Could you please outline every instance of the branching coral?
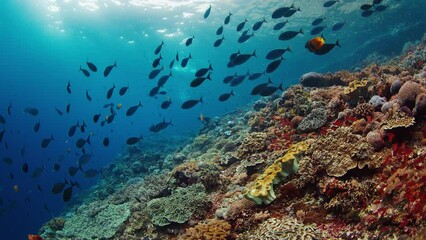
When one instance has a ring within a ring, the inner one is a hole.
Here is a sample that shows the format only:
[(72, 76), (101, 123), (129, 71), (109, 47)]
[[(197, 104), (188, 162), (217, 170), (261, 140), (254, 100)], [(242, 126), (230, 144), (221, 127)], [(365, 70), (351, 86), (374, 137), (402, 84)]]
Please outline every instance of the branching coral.
[(226, 240), (229, 235), (230, 235), (231, 225), (227, 222), (223, 220), (214, 219), (210, 219), (203, 223), (199, 223), (194, 227), (187, 229), (185, 234), (179, 237), (179, 240)]
[(415, 118), (411, 116), (409, 116), (404, 112), (399, 109), (399, 106), (396, 105), (387, 111), (386, 115), (386, 119), (382, 124), (384, 129), (387, 130), (392, 130), (402, 128), (407, 128), (413, 126), (415, 123)]

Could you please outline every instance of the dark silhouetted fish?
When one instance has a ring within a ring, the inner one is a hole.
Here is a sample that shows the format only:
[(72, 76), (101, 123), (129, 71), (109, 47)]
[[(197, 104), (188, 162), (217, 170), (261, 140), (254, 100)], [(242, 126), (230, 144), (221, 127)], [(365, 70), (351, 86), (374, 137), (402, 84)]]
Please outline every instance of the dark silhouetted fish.
[(111, 98), (114, 90), (116, 86), (113, 84), (113, 86), (107, 91), (106, 98), (109, 99)]
[(219, 47), (222, 43), (225, 38), (224, 37), (223, 35), (222, 38), (218, 39), (214, 42), (214, 47)]
[(217, 29), (216, 34), (217, 35), (222, 35), (224, 27), (223, 29), (223, 25), (222, 25)]
[(90, 74), (88, 70), (84, 69), (81, 68), (81, 66), (80, 66), (80, 70), (86, 77), (90, 77)]
[(58, 115), (62, 116), (63, 114), (63, 112), (56, 107), (55, 106), (55, 111), (56, 111)]
[(223, 102), (229, 99), (231, 97), (229, 96), (234, 96), (233, 90), (232, 89), (230, 93), (225, 93), (219, 96), (218, 100), (222, 102)]
[(237, 74), (236, 72), (234, 75), (230, 75), (226, 76), (223, 80), (223, 83), (227, 84), (228, 83), (232, 81), (235, 76), (236, 78)]
[(110, 141), (108, 137), (104, 137), (103, 141), (103, 145), (106, 147), (108, 147), (110, 142)]
[(188, 100), (184, 102), (181, 106), (182, 109), (189, 109), (193, 107), (200, 102), (203, 103), (203, 100), (201, 96), (199, 100)]
[(375, 11), (373, 10), (366, 10), (364, 11), (363, 11), (361, 15), (363, 16), (361, 17), (368, 17), (372, 15)]
[(68, 168), (68, 174), (71, 176), (75, 176), (79, 169), (80, 171), (80, 169), (81, 168), (77, 167), (72, 166)]
[(195, 77), (202, 77), (209, 71), (213, 71), (211, 63), (210, 63), (208, 68), (202, 68), (198, 70), (195, 74)]
[(246, 18), (244, 21), (238, 24), (236, 30), (237, 32), (241, 31), (244, 27), (247, 21), (248, 21)]
[(157, 95), (160, 89), (160, 87), (158, 86), (153, 87), (150, 91), (149, 94), (150, 97), (153, 97)]
[(293, 39), (295, 37), (299, 34), (302, 34), (303, 36), (304, 33), (301, 27), (299, 31), (286, 31), (280, 34), (279, 39), (280, 40), (284, 41)]
[(28, 163), (23, 163), (21, 170), (22, 168), (22, 172), (27, 173), (28, 173), (29, 169), (29, 167)]
[(236, 55), (233, 59), (228, 62), (227, 67), (232, 67), (243, 64), (248, 61), (252, 56), (257, 57), (256, 54), (256, 50), (254, 50), (252, 54), (240, 54)]
[(25, 150), (26, 152), (25, 147), (26, 146), (22, 146), (20, 150), (20, 154), (21, 158), (24, 158), (25, 154)]
[(127, 144), (129, 145), (133, 145), (140, 141), (140, 140), (144, 138), (141, 136), (139, 137), (129, 137), (126, 141)]
[(92, 101), (92, 99), (90, 95), (89, 94), (88, 90), (86, 90), (86, 98), (88, 101)]
[(323, 7), (330, 7), (334, 5), (334, 4), (339, 2), (340, 4), (340, 0), (329, 0), (331, 1), (326, 1), (323, 5)]
[(376, 5), (381, 3), (383, 1), (381, 0), (373, 0), (373, 4), (375, 4)]
[(12, 165), (13, 164), (13, 160), (9, 157), (4, 157), (3, 160), (7, 165)]
[(69, 95), (70, 93), (71, 95), (71, 86), (69, 80), (66, 88), (66, 89)]
[(166, 122), (164, 118), (163, 121), (156, 124), (154, 124), (148, 129), (152, 132), (156, 133), (160, 131), (165, 129), (166, 128), (170, 125), (172, 125), (173, 127), (172, 121)]
[(313, 28), (310, 33), (312, 35), (317, 35), (323, 31), (326, 27), (327, 26), (318, 26), (314, 28)]
[(62, 192), (65, 186), (65, 185), (69, 184), (67, 180), (66, 181), (66, 178), (64, 182), (55, 183), (52, 187), (51, 192), (53, 194), (58, 194)]
[(169, 97), (168, 99), (162, 102), (161, 107), (163, 109), (168, 109), (172, 103), (171, 99)]
[(264, 96), (270, 96), (276, 92), (278, 90), (284, 91), (284, 89), (282, 87), (282, 83), (277, 87), (271, 86), (267, 86), (262, 89), (259, 94), (259, 95)]
[(63, 193), (63, 200), (64, 202), (68, 202), (71, 199), (72, 195), (72, 187), (74, 186), (69, 186), (71, 187), (66, 188)]
[(369, 10), (375, 5), (373, 4), (364, 4), (362, 5), (361, 5), (360, 9), (363, 10)]
[(230, 82), (230, 86), (233, 87), (240, 85), (249, 74), (249, 72), (245, 73), (247, 74), (241, 75), (235, 75), (233, 79)]
[(297, 11), (301, 11), (300, 6), (299, 8), (295, 9), (297, 8), (290, 9), (283, 14), (283, 17), (288, 17), (286, 18), (293, 16)]
[(66, 112), (69, 113), (70, 113), (70, 103), (66, 105)]
[(224, 24), (226, 25), (229, 24), (232, 14), (233, 15), (230, 11), (228, 15), (224, 20)]
[(284, 21), (278, 23), (274, 25), (273, 29), (276, 30), (281, 30), (288, 22), (288, 20)]
[(54, 140), (53, 135), (51, 135), (50, 138), (46, 138), (42, 139), (41, 144), (41, 148), (47, 148), (51, 141)]
[[(5, 130), (5, 129), (3, 129), (0, 133), (0, 141), (1, 143), (4, 136)], [(6, 144), (6, 143), (5, 142), (5, 144)]]
[(255, 31), (256, 31), (260, 29), (260, 27), (264, 24), (262, 23), (267, 23), (266, 19), (264, 17), (262, 21), (259, 21), (257, 22), (253, 25), (252, 30)]
[(259, 92), (263, 92), (261, 91), (266, 88), (270, 83), (272, 83), (271, 79), (268, 79), (268, 82), (260, 84), (254, 87), (251, 92), (251, 95), (257, 95), (261, 93)]
[(181, 63), (181, 67), (184, 68), (187, 66), (189, 59), (193, 58), (192, 57), (192, 56), (190, 53), (189, 56), (183, 59), (182, 59)]
[(93, 72), (97, 72), (97, 68), (96, 65), (91, 62), (87, 61), (86, 62), (86, 63), (89, 69)]
[(172, 60), (169, 65), (169, 68), (172, 69), (174, 65), (175, 59), (172, 59)]
[(127, 86), (123, 86), (125, 87), (120, 88), (119, 93), (120, 96), (123, 96), (127, 91), (129, 87)]
[(39, 190), (37, 191), (43, 192), (42, 188), (39, 183), (38, 185), (37, 183), (36, 188)]
[(341, 29), (346, 23), (346, 21), (341, 21), (336, 23), (332, 26), (332, 30), (334, 31), (337, 31)]
[(90, 160), (92, 156), (89, 154), (84, 154), (80, 156), (78, 160), (78, 164), (79, 166), (87, 164)]
[(162, 68), (154, 69), (152, 70), (149, 75), (149, 79), (151, 79), (151, 80), (157, 77), (162, 70), (164, 70), (164, 66), (160, 67)]
[(294, 3), (289, 7), (281, 7), (275, 10), (274, 11), (272, 14), (272, 18), (275, 19), (277, 19), (283, 17), (286, 12), (293, 8), (294, 8)]
[(93, 117), (93, 122), (96, 123), (97, 123), (101, 115), (102, 114), (95, 114)]
[(316, 26), (322, 23), (324, 19), (325, 21), (326, 17), (320, 17), (315, 19), (314, 19), (311, 24), (312, 26)]
[(55, 172), (59, 171), (60, 167), (60, 164), (56, 163), (55, 163), (53, 167), (53, 169)]
[(251, 34), (244, 34), (239, 37), (237, 41), (239, 42), (237, 43), (243, 43), (247, 41), (251, 38), (254, 37), (254, 32)]
[(170, 73), (166, 75), (161, 76), (158, 81), (157, 84), (158, 87), (163, 87), (168, 80), (172, 75), (172, 74), (171, 70)]
[(266, 59), (271, 60), (273, 60), (279, 58), (287, 51), (292, 52), (289, 46), (285, 49), (276, 49), (272, 50), (266, 55)]
[(106, 121), (109, 125), (110, 124), (114, 121), (115, 117), (116, 114), (114, 114), (116, 113), (112, 114), (106, 117)]
[(31, 175), (31, 178), (36, 179), (40, 177), (42, 177), (40, 176), (44, 173), (45, 169), (43, 165), (42, 167), (37, 167), (39, 168), (34, 169)]
[(265, 74), (265, 72), (259, 72), (257, 73), (249, 74), (249, 78), (247, 79), (251, 80), (255, 80), (259, 78), (261, 76)]
[(85, 131), (85, 127), (87, 127), (87, 124), (86, 126), (84, 119), (83, 122), (80, 126), (80, 130), (83, 134)]
[(163, 40), (160, 44), (161, 45), (156, 46), (158, 47), (156, 48), (154, 54), (155, 52), (155, 55), (159, 54), (161, 51), (162, 47), (164, 44)]
[(274, 61), (268, 64), (267, 68), (266, 69), (266, 73), (271, 73), (275, 71), (280, 65), (281, 63), (284, 59), (281, 55), (280, 59)]
[(204, 19), (205, 19), (209, 16), (211, 11), (212, 5), (210, 4), (209, 8), (205, 11), (204, 15)]
[(158, 58), (154, 59), (153, 64), (152, 62), (152, 67), (155, 68), (159, 65), (161, 60), (162, 60), (162, 57), (160, 53), (160, 56)]
[(239, 49), (237, 52), (233, 53), (229, 56), (229, 60), (232, 61), (234, 58), (235, 60), (235, 57), (241, 54)]
[(7, 109), (8, 115), (11, 116), (12, 110), (12, 103), (10, 102)]
[(0, 124), (5, 124), (6, 122), (5, 118), (0, 114)]
[(100, 172), (99, 170), (95, 169), (89, 169), (85, 171), (83, 171), (83, 173), (85, 178), (91, 178), (97, 176)]
[(339, 40), (337, 40), (335, 44), (325, 44), (321, 47), (322, 48), (314, 52), (317, 55), (323, 55), (329, 52), (336, 46), (342, 47), (341, 46), (339, 42)]
[(210, 72), (207, 76), (208, 77), (198, 77), (192, 80), (190, 84), (191, 87), (198, 87), (200, 85), (207, 79), (211, 80), (210, 76)]
[(39, 114), (39, 110), (36, 108), (34, 108), (28, 107), (24, 109), (24, 112), (33, 116), (37, 116)]
[(104, 77), (108, 77), (111, 71), (114, 67), (117, 67), (116, 61), (113, 65), (110, 65), (105, 68), (104, 73)]
[(76, 142), (76, 144), (77, 148), (81, 149), (83, 146), (84, 148), (84, 146), (87, 142), (90, 146), (91, 145), (90, 140), (90, 134), (87, 139), (81, 138), (79, 138)]
[(190, 46), (192, 44), (193, 40), (195, 37), (195, 36), (188, 38), (185, 43), (186, 46)]
[(68, 131), (68, 136), (70, 137), (74, 136), (75, 132), (76, 132), (76, 128), (79, 127), (79, 122), (75, 123), (77, 124), (71, 126)]
[(179, 61), (179, 56), (178, 51), (175, 56), (175, 59), (178, 63)]
[(166, 95), (167, 93), (167, 92), (163, 90), (164, 91), (159, 91), (158, 94), (162, 95)]
[(126, 112), (126, 116), (131, 116), (136, 112), (139, 107), (142, 107), (142, 105), (140, 101), (139, 101), (138, 105), (132, 106), (129, 108), (128, 109)]
[(375, 11), (380, 12), (385, 11), (383, 10), (387, 9), (388, 5), (375, 5), (374, 7)]

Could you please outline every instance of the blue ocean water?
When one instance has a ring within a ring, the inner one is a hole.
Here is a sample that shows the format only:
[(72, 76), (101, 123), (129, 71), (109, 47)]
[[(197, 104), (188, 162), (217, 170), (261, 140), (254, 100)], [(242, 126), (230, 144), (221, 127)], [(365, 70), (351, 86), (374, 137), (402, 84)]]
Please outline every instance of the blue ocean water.
[[(419, 40), (426, 31), (425, 0), (382, 0), (387, 9), (362, 18), (360, 6), (368, 1), (343, 0), (328, 8), (322, 6), (325, 1), (314, 0), (302, 1), (184, 1), (162, 0), (155, 1), (121, 0), (102, 1), (98, 0), (64, 1), (46, 0), (2, 0), (0, 4), (0, 66), (1, 72), (0, 113), (6, 120), (6, 124), (1, 124), (0, 131), (5, 130), (0, 149), (0, 231), (3, 239), (25, 239), (27, 233), (36, 233), (42, 223), (61, 213), (65, 205), (61, 194), (51, 195), (52, 184), (68, 179), (79, 182), (83, 192), (101, 178), (85, 179), (80, 172), (74, 177), (68, 176), (67, 169), (75, 165), (82, 151), (75, 146), (76, 139), (91, 136), (91, 147), (84, 148), (94, 156), (85, 168), (100, 169), (114, 159), (126, 146), (126, 138), (141, 136), (147, 137), (194, 136), (200, 128), (199, 115), (213, 117), (239, 109), (261, 97), (249, 95), (252, 88), (270, 78), (275, 86), (282, 83), (284, 87), (298, 83), (301, 74), (312, 71), (325, 72), (357, 68), (364, 60), (371, 64), (376, 59), (389, 58), (399, 54), (406, 42)], [(263, 72), (271, 61), (264, 58), (271, 49), (289, 47), (293, 53), (285, 53), (284, 60), (276, 71), (253, 81), (246, 80), (240, 85), (232, 88), (221, 81), (228, 75)], [(305, 49), (305, 44), (311, 37), (311, 22), (316, 18), (325, 16), (323, 35), (327, 43), (333, 43), (338, 39), (342, 47), (322, 56), (314, 55)], [(279, 7), (289, 6), (293, 3), (302, 10), (295, 13), (281, 31), (273, 31), (273, 26), (281, 20), (271, 19), (271, 13)], [(247, 17), (245, 29), (252, 28), (253, 24), (265, 18), (267, 22), (245, 43), (237, 43), (239, 35), (235, 27)], [(210, 64), (213, 68), (211, 79), (195, 89), (189, 86), (197, 70)], [(154, 81), (148, 78), (155, 57), (154, 50), (163, 41), (161, 65), (165, 68)], [(251, 53), (255, 50), (257, 55), (244, 64), (229, 69), (226, 65), (233, 52)], [(102, 106), (113, 102), (116, 115), (113, 123), (102, 126), (92, 121), (93, 114), (101, 113), (101, 121), (111, 112)], [(148, 93), (157, 83), (158, 78), (172, 71), (172, 76), (162, 89), (167, 94), (149, 98)], [(277, 40), (280, 32), (301, 29), (306, 33), (288, 41)], [(72, 138), (67, 135), (69, 127), (78, 121), (87, 123), (85, 133), (78, 131)], [(159, 134), (150, 132), (148, 127), (164, 120), (174, 123)], [(95, 63), (99, 71), (86, 78), (79, 67), (87, 69), (86, 60)], [(191, 109), (183, 110), (180, 106), (185, 100), (201, 98), (205, 101)], [(224, 42), (216, 48), (212, 45), (219, 37), (215, 30), (224, 24)], [(126, 110), (140, 101), (143, 106), (131, 117), (125, 115)], [(226, 102), (219, 102), (217, 97), (232, 90), (236, 93)], [(41, 140), (52, 135), (54, 139), (45, 150), (40, 147)], [(38, 179), (31, 178), (32, 170), (44, 167), (44, 172)], [(40, 112), (36, 117), (23, 112), (28, 107), (38, 108)], [(168, 96), (173, 103), (166, 111), (159, 106)], [(117, 62), (108, 78), (102, 75), (104, 68)], [(332, 25), (340, 21), (346, 22), (340, 31), (332, 31)], [(180, 61), (191, 54), (192, 58), (185, 68), (180, 67)], [(117, 86), (110, 101), (106, 99), (106, 93), (113, 85)], [(118, 91), (122, 86), (130, 86), (125, 96), (119, 96)], [(169, 70), (169, 64), (178, 53), (180, 60)], [(211, 15), (203, 20), (203, 13), (212, 4)], [(102, 146), (102, 139), (107, 136), (111, 140), (108, 147)], [(226, 26), (223, 21), (230, 11), (232, 15), (230, 23)], [(195, 36), (192, 45), (185, 47), (185, 39)], [(21, 168), (24, 163), (29, 163), (29, 173), (24, 173)], [(40, 120), (40, 131), (35, 133), (32, 128)], [(53, 163), (59, 163), (61, 167), (58, 172), (53, 171)], [(2, 161), (6, 156), (14, 160), (10, 165)], [(87, 89), (93, 99), (90, 103), (85, 97)], [(71, 84), (71, 94), (66, 93), (67, 82)], [(70, 104), (70, 113), (65, 112), (66, 104)], [(57, 114), (55, 107), (64, 112), (62, 116)], [(80, 190), (74, 189), (74, 195), (80, 194)], [(115, 108), (120, 102), (122, 109)], [(11, 104), (11, 115), (7, 113)], [(15, 184), (20, 191), (14, 191)]]

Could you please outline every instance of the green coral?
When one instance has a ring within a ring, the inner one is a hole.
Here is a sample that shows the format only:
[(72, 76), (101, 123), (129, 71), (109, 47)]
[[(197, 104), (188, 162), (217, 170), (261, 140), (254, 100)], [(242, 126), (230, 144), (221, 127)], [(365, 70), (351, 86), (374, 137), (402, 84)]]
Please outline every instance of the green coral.
[(100, 211), (95, 214), (91, 214), (91, 206), (83, 205), (76, 214), (72, 214), (69, 218), (67, 217), (62, 231), (56, 231), (56, 239), (77, 239), (81, 240), (92, 239), (108, 239), (113, 237), (121, 226), (130, 216), (130, 212), (129, 203), (117, 205), (109, 204), (104, 206)]
[(165, 226), (171, 224), (172, 222), (177, 223), (184, 223), (190, 219), (193, 214), (201, 211), (208, 203), (206, 191), (205, 187), (201, 184), (195, 184), (185, 188), (178, 188), (173, 191), (172, 195), (167, 197), (157, 198), (150, 201), (147, 205), (146, 211), (150, 215), (152, 223), (158, 226)]

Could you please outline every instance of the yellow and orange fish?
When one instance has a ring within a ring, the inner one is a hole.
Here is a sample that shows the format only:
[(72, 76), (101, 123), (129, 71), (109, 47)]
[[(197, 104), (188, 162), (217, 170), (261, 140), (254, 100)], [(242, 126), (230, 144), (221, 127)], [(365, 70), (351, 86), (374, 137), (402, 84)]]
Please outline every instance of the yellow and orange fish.
[(201, 112), (199, 118), (202, 123), (204, 123), (204, 121), (205, 119), (203, 114)]
[(325, 43), (325, 38), (324, 40), (323, 36), (319, 36), (321, 37), (317, 37), (313, 38), (310, 40), (305, 44), (305, 48), (306, 48), (311, 52), (316, 52), (320, 50), (324, 45)]
[(43, 240), (41, 236), (38, 235), (28, 234), (28, 240)]

